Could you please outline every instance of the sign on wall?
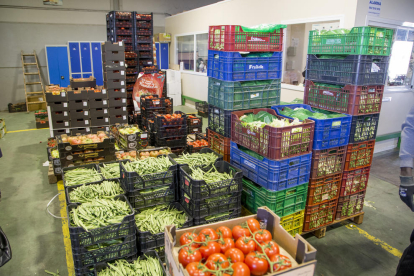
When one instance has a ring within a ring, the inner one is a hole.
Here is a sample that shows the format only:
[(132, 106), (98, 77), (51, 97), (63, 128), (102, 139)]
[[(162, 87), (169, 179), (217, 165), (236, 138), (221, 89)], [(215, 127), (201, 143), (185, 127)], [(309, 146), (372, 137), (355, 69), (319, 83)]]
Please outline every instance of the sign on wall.
[(380, 16), (382, 0), (369, 0), (368, 13), (368, 15), (375, 16)]

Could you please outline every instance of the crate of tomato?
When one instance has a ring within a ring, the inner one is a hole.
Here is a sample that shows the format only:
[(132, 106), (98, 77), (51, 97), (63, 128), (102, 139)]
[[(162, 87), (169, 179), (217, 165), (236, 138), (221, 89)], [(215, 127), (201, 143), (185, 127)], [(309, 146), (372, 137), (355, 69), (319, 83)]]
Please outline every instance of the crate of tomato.
[(195, 133), (197, 134), (192, 135), (192, 138), (189, 134), (187, 141), (187, 150), (190, 154), (198, 152), (203, 148), (204, 148), (208, 147), (208, 143), (207, 138), (205, 134)]
[(203, 124), (202, 117), (198, 116), (194, 113), (192, 114), (187, 114), (187, 133), (190, 134), (199, 133), (203, 132)]
[(187, 118), (186, 114), (180, 111), (176, 111), (172, 114), (156, 114), (154, 119), (155, 123), (155, 127), (157, 130), (161, 127), (169, 127), (186, 125), (187, 123)]

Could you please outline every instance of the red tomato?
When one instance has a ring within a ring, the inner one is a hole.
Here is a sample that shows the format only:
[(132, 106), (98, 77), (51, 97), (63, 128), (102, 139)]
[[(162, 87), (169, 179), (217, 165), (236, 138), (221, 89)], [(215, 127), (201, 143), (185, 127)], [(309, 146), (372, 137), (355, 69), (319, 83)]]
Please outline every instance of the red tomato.
[(253, 239), (242, 237), (238, 239), (235, 244), (235, 247), (239, 249), (246, 255), (256, 250), (256, 243)]
[(211, 270), (217, 270), (220, 268), (226, 268), (230, 265), (224, 254), (218, 253), (216, 253), (209, 256), (205, 264), (207, 268), (208, 268)]
[(251, 234), (248, 228), (243, 228), (242, 226), (238, 225), (234, 227), (232, 231), (233, 238), (236, 240), (240, 238), (241, 237), (250, 237), (251, 235)]
[(220, 244), (216, 243), (218, 242), (213, 242), (211, 241), (207, 243), (208, 244), (204, 246), (204, 245), (199, 248), (199, 250), (203, 258), (206, 259), (211, 255), (215, 253), (220, 253)]
[(181, 249), (179, 253), (179, 261), (185, 268), (189, 263), (196, 262), (200, 262), (202, 258), (200, 251), (193, 247), (189, 248), (190, 247), (185, 247)]
[(228, 238), (224, 238), (223, 241), (219, 240), (218, 242), (220, 246), (221, 252), (222, 253), (224, 254), (228, 249), (235, 248), (235, 244), (233, 240), (234, 239)]
[(248, 266), (245, 263), (241, 262), (236, 262), (238, 263), (234, 263), (231, 267), (233, 268), (233, 276), (250, 276), (250, 270)]
[(286, 269), (292, 267), (292, 265), (291, 261), (287, 256), (281, 255), (274, 255), (276, 256), (272, 256), (270, 259), (271, 262), (277, 262), (273, 264), (273, 268), (275, 272), (277, 271), (281, 271)]
[[(200, 242), (200, 239), (198, 235), (194, 233), (189, 232), (185, 232), (180, 238), (180, 243), (181, 245), (185, 245), (191, 243), (192, 241), (199, 242)], [(194, 243), (190, 246), (198, 248), (197, 247), (201, 246), (199, 245), (201, 244)]]
[(247, 220), (247, 224), (250, 229), (253, 233), (259, 230), (260, 230), (260, 224), (256, 219), (252, 218)]
[(268, 230), (262, 229), (257, 231), (253, 234), (256, 240), (260, 243), (273, 240), (272, 239), (272, 236), (270, 232)]
[(243, 253), (240, 249), (236, 248), (234, 248), (227, 250), (225, 253), (226, 258), (232, 263), (240, 262), (244, 262), (245, 257)]
[(193, 262), (189, 264), (188, 264), (186, 268), (187, 271), (190, 276), (210, 276), (211, 274), (210, 272), (206, 271), (205, 272), (202, 270), (207, 268), (200, 262)]
[(260, 276), (265, 274), (269, 268), (269, 264), (266, 259), (266, 258), (260, 256), (258, 252), (252, 252), (247, 255), (245, 259), (245, 263), (249, 268), (252, 275)]
[[(264, 247), (264, 251), (266, 255), (270, 258), (275, 255), (278, 255), (280, 251), (277, 243), (273, 241), (266, 241), (268, 242), (260, 243), (260, 245)], [(259, 246), (257, 246), (257, 251), (261, 252), (261, 253), (263, 252), (261, 247)]]
[(225, 226), (222, 226), (218, 228), (217, 227), (216, 231), (219, 235), (220, 236), (223, 238), (233, 238), (231, 229), (229, 227)]
[(199, 234), (200, 240), (202, 242), (204, 242), (208, 240), (206, 239), (213, 240), (217, 240), (219, 238), (217, 233), (211, 228), (205, 228), (201, 230)]

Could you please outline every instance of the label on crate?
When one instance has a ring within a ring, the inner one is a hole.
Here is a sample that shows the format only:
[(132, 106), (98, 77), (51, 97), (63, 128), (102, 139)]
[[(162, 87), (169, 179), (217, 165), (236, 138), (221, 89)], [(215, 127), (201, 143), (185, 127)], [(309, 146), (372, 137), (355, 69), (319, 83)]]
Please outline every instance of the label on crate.
[(334, 96), (334, 94), (332, 92), (328, 91), (323, 91), (323, 95)]
[(85, 120), (85, 125), (89, 125), (89, 120)]
[(108, 112), (107, 109), (102, 110), (104, 111), (104, 115), (105, 114)]
[(197, 132), (198, 130), (198, 128), (194, 128), (193, 131), (193, 132)]
[(126, 107), (123, 107), (123, 111), (126, 111)]
[(120, 61), (120, 66), (124, 66), (124, 62), (122, 61)]
[(253, 95), (252, 93), (250, 97), (252, 98), (255, 98), (260, 96), (260, 93), (254, 93)]
[(73, 156), (71, 155), (69, 155), (65, 158), (69, 161), (73, 160)]
[(109, 120), (109, 118), (107, 116), (105, 119), (105, 122), (108, 122)]
[(124, 120), (126, 120), (126, 116), (124, 114), (123, 119)]
[(380, 68), (377, 64), (373, 63), (372, 62), (371, 71), (371, 72), (375, 72), (376, 73), (380, 71)]
[(85, 108), (88, 104), (88, 102), (87, 101), (83, 101), (83, 106), (85, 106)]
[(249, 196), (253, 196), (253, 192), (252, 191), (247, 189), (248, 188), (243, 187), (243, 191), (249, 194), (251, 195)]
[[(72, 149), (72, 147), (70, 146), (66, 146), (65, 149), (67, 151), (71, 151)], [(67, 131), (69, 131), (68, 128)]]
[(189, 186), (189, 182), (188, 179), (185, 179), (184, 183), (185, 181), (185, 185)]
[(65, 126), (69, 126), (69, 122), (65, 121), (64, 124)]
[(84, 115), (87, 116), (88, 115), (88, 111), (84, 111)]
[(125, 93), (125, 89), (123, 88), (121, 88), (121, 93)]
[(185, 198), (185, 202), (188, 204), (189, 203), (189, 199), (187, 198)]
[(142, 135), (141, 133), (141, 139), (146, 139), (147, 137), (147, 133), (143, 133)]
[(64, 93), (63, 91), (61, 94), (61, 97), (65, 97), (66, 95), (65, 91)]
[(107, 105), (107, 100), (103, 100), (103, 105)]
[(87, 132), (90, 132), (90, 128), (88, 126), (86, 129)]
[(102, 89), (102, 94), (106, 94), (106, 89)]
[(249, 128), (247, 131), (247, 134), (251, 135), (256, 136), (256, 133), (251, 131)]
[(292, 131), (292, 133), (301, 133), (303, 131), (303, 127), (296, 127), (298, 128), (293, 128)]
[(126, 98), (123, 98), (122, 101), (122, 103), (126, 103)]
[(120, 82), (122, 86), (123, 85), (126, 83), (123, 81)]
[(158, 99), (157, 101), (153, 101), (153, 104), (156, 105), (160, 104), (160, 101)]
[(193, 120), (193, 124), (198, 124), (199, 122), (199, 120)]
[(66, 133), (69, 133), (71, 131), (68, 129), (66, 129)]
[(122, 70), (120, 71), (121, 75), (124, 75), (126, 73)]
[(64, 113), (64, 116), (68, 116), (68, 115), (67, 111), (64, 111), (63, 115)]
[(330, 193), (322, 195), (322, 201), (328, 200), (330, 195), (328, 194)]
[[(264, 37), (250, 36), (246, 36), (247, 43), (248, 42), (269, 42), (269, 37)], [(237, 37), (236, 39), (236, 43), (241, 42), (243, 41), (237, 41)], [(245, 40), (241, 38), (239, 38), (242, 40)]]
[(326, 43), (324, 43), (330, 45), (335, 44), (340, 44), (342, 43), (342, 39), (340, 38), (337, 38), (333, 39), (326, 39)]
[(341, 125), (341, 121), (336, 121), (332, 122), (332, 127), (342, 126)]
[(256, 169), (256, 165), (246, 160), (243, 160), (243, 163), (248, 166), (252, 168), (252, 169)]
[(135, 141), (137, 137), (136, 138), (136, 134), (130, 134), (132, 135), (128, 135), (127, 137), (129, 141)]
[(67, 101), (66, 103), (65, 101), (63, 104), (63, 107), (67, 107), (68, 105)]
[(249, 65), (248, 69), (253, 71), (258, 70), (268, 70), (267, 65), (268, 64), (258, 64), (254, 65)]

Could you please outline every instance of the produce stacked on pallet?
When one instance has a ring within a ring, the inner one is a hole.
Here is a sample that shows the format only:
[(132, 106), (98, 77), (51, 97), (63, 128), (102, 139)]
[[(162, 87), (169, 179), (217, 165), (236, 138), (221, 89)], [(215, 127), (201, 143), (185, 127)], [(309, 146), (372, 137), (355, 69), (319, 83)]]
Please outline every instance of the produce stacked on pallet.
[(150, 127), (151, 131), (151, 135), (155, 137), (154, 141), (156, 147), (169, 147), (173, 150), (181, 150), (181, 152), (185, 150), (187, 143), (187, 115), (180, 111), (176, 111), (172, 114), (154, 114), (154, 124)]
[(145, 148), (149, 145), (149, 137), (147, 132), (140, 129), (138, 125), (134, 124), (126, 124), (122, 125), (115, 125), (111, 126), (111, 131), (115, 138), (117, 143), (118, 150), (127, 151), (136, 151)]
[(49, 127), (49, 123), (47, 110), (38, 110), (34, 112), (36, 113), (35, 114), (36, 128), (38, 129), (43, 128), (47, 128)]
[[(208, 130), (207, 130), (209, 146), (224, 156), (224, 160), (230, 161), (231, 111), (268, 107), (280, 103), (282, 57), (282, 42), (284, 25), (273, 25), (266, 28), (261, 27), (254, 29), (235, 25), (209, 26), (208, 77)], [(198, 102), (199, 113), (205, 114), (206, 106)], [(251, 52), (248, 54), (243, 54), (239, 52)]]
[[(308, 231), (361, 212), (365, 195), (374, 148), (379, 117), (389, 61), (393, 31), (388, 29), (369, 27), (355, 27), (350, 30), (318, 31), (310, 31), (306, 72), (304, 103), (310, 105), (312, 109), (329, 116), (326, 111), (348, 114), (344, 117), (331, 119), (333, 124), (324, 125), (330, 129), (329, 136), (323, 136), (328, 139), (326, 145), (322, 142), (318, 160), (314, 150), (314, 159), (312, 163), (311, 183), (323, 191), (316, 197), (317, 193), (309, 194), (308, 200), (321, 204), (314, 199), (325, 201), (318, 210), (310, 201), (306, 212), (314, 215), (308, 225), (304, 225), (304, 231)], [(314, 146), (317, 142), (317, 128), (330, 120), (312, 115), (309, 118), (316, 121)], [(349, 142), (345, 143), (345, 133), (349, 134)], [(323, 181), (313, 178), (323, 176)], [(334, 193), (333, 187), (337, 189)]]
[(151, 73), (155, 73), (158, 69), (154, 67), (153, 42), (153, 14), (143, 14), (135, 13), (135, 21), (134, 23), (135, 27), (136, 43), (135, 49), (138, 55), (138, 68), (139, 72)]
[(59, 156), (59, 151), (57, 147), (57, 144), (55, 136), (50, 138), (48, 138), (47, 150), (48, 162), (52, 164), (54, 175), (61, 175), (61, 164)]

